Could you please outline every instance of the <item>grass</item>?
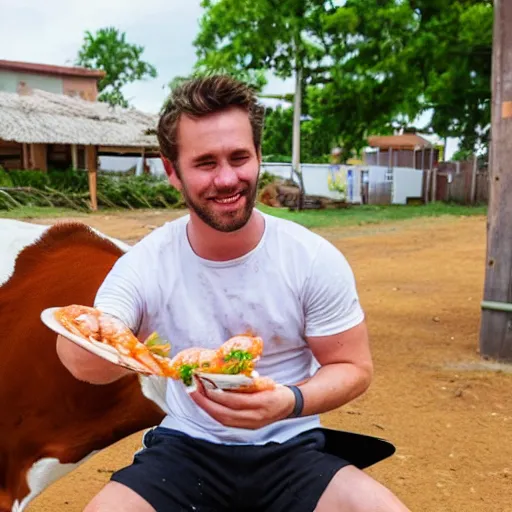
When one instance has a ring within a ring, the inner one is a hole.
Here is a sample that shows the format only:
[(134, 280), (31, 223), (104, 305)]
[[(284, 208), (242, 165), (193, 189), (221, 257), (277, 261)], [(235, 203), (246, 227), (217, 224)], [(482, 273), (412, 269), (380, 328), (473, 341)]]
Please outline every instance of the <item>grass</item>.
[[(432, 203), (428, 205), (407, 206), (397, 205), (367, 205), (355, 206), (345, 209), (309, 210), (298, 212), (286, 209), (272, 208), (258, 203), (258, 209), (271, 215), (291, 220), (310, 228), (335, 227), (374, 224), (423, 217), (458, 216), (471, 216), (486, 215), (487, 206), (467, 206), (454, 204)], [(89, 214), (66, 208), (32, 207), (23, 207), (10, 210), (0, 210), (0, 217), (17, 219), (70, 217), (85, 216)], [(119, 214), (122, 210), (102, 209), (95, 213), (89, 215), (103, 215), (115, 212)], [(145, 210), (138, 210), (142, 215)]]
[(27, 219), (33, 218), (54, 217), (56, 218), (61, 217), (72, 217), (88, 215), (82, 212), (68, 208), (46, 207), (38, 207), (25, 206), (16, 208), (8, 210), (0, 210), (0, 218)]
[(272, 215), (294, 221), (309, 228), (315, 228), (357, 225), (378, 224), (389, 221), (395, 221), (423, 217), (460, 216), (473, 216), (486, 215), (488, 206), (467, 206), (455, 204), (432, 203), (427, 205), (367, 205), (355, 206), (345, 209), (309, 210), (300, 212), (268, 207), (260, 204), (258, 208), (262, 211)]

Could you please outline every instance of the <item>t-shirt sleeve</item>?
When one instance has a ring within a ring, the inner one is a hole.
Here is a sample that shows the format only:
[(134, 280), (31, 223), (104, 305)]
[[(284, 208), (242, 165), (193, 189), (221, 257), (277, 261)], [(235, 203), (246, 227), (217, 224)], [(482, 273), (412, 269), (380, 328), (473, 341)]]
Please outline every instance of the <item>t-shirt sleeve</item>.
[(311, 265), (305, 285), (304, 299), (305, 315), (305, 335), (309, 337), (334, 335), (347, 330), (361, 323), (364, 319), (364, 313), (360, 304), (353, 272), (348, 262), (344, 256), (336, 247), (326, 240), (322, 240)]
[(144, 265), (140, 247), (135, 246), (117, 260), (99, 288), (95, 297), (94, 306), (104, 312), (116, 317), (135, 333), (139, 330), (140, 325), (144, 308), (143, 287), (143, 278), (141, 272)]

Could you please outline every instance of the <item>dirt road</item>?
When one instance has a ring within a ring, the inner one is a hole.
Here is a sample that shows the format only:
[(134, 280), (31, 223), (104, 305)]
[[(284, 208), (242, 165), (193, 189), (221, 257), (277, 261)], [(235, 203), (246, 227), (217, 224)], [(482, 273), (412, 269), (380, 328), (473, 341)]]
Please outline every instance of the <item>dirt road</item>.
[[(340, 248), (354, 268), (361, 297), (369, 322), (376, 372), (372, 387), (364, 397), (341, 409), (323, 416), (324, 425), (385, 437), (397, 446), (397, 454), (367, 471), (396, 492), (413, 511), (436, 512), (512, 512), (512, 377), (511, 368), (494, 369), (480, 360), (477, 352), (481, 297), (484, 277), (485, 221), (484, 217), (423, 219), (374, 226), (319, 231)], [(30, 512), (81, 511), (86, 503), (107, 481), (111, 472), (130, 462), (133, 453), (139, 446), (140, 434), (136, 434), (95, 456), (73, 473), (57, 482), (32, 504)], [(133, 242), (167, 219), (171, 214), (131, 214), (87, 217), (87, 222), (108, 234)]]

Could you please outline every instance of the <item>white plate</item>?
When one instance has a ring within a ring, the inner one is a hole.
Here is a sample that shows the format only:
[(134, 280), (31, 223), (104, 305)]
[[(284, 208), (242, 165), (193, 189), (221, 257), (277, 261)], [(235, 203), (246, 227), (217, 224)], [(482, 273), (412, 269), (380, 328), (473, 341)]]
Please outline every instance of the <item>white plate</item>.
[(54, 318), (54, 312), (61, 308), (53, 306), (42, 311), (40, 318), (45, 325), (56, 333), (61, 335), (88, 351), (112, 363), (145, 375), (153, 375), (146, 367), (139, 365), (132, 359), (126, 358), (113, 347), (109, 345), (82, 337), (70, 332)]
[[(207, 389), (236, 390), (243, 386), (251, 385), (254, 379), (242, 374), (235, 375), (225, 374), (216, 374), (201, 372), (194, 372), (195, 375)], [(252, 375), (254, 377), (258, 376), (257, 372), (253, 372)]]

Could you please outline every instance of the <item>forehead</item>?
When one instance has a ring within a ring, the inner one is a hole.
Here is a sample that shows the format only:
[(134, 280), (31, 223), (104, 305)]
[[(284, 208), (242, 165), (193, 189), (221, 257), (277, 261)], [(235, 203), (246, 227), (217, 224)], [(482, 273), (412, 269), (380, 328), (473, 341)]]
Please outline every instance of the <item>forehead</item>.
[(230, 151), (243, 148), (253, 149), (252, 129), (247, 112), (240, 108), (232, 108), (198, 118), (183, 116), (179, 119), (177, 130), (177, 139), (180, 156), (193, 158), (201, 154), (224, 151)]

